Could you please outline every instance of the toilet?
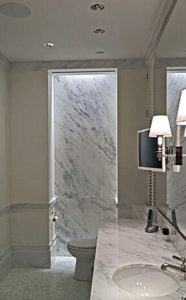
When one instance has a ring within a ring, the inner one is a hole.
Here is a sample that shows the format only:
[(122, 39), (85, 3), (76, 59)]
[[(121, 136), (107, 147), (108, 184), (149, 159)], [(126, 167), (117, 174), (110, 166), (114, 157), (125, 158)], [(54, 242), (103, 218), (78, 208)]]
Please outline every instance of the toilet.
[(97, 238), (93, 239), (85, 239), (73, 240), (69, 242), (68, 241), (67, 248), (70, 254), (76, 258), (76, 264), (74, 276), (75, 279), (85, 281), (91, 281), (92, 279), (94, 262), (96, 247)]

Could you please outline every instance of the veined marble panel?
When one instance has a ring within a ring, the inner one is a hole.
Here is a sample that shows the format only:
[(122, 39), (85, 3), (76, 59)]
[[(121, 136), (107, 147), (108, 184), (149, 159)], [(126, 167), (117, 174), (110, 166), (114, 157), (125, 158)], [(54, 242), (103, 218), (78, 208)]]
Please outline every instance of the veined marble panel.
[[(167, 114), (168, 114), (173, 135), (172, 138), (168, 139), (168, 143), (173, 145), (175, 136), (176, 126), (176, 120), (179, 102), (182, 89), (186, 88), (186, 73), (182, 72), (168, 72), (167, 79)], [(186, 174), (186, 161), (184, 158), (183, 162), (183, 166), (180, 167), (180, 173), (168, 172), (167, 177), (167, 200), (171, 208), (176, 208), (186, 201), (186, 180), (185, 182)], [(186, 140), (184, 137), (184, 126), (181, 126), (181, 145), (183, 145), (183, 152), (186, 153)]]
[(157, 64), (157, 66), (172, 67), (178, 68), (179, 67), (184, 67), (182, 66), (186, 67), (186, 58), (184, 57), (182, 58), (160, 58), (156, 60)]
[(106, 60), (102, 60), (98, 59), (100, 60), (85, 60), (57, 61), (48, 61), (26, 62), (15, 62), (11, 63), (11, 69), (19, 71), (20, 70), (38, 70), (59, 69), (80, 69), (89, 68), (87, 69), (94, 68), (115, 68), (124, 69), (128, 68), (133, 69), (145, 68), (145, 60), (143, 59), (128, 59)]
[(55, 75), (54, 85), (55, 95), (55, 191), (58, 197), (56, 207), (59, 219), (56, 225), (56, 234), (58, 235), (59, 255), (69, 254), (66, 250), (66, 244), (69, 240), (96, 236), (99, 224), (106, 220), (115, 218), (116, 214), (115, 200), (117, 183), (116, 174), (116, 144), (117, 136), (116, 132), (117, 120), (117, 96), (116, 73), (108, 74), (82, 74), (66, 75), (68, 74)]

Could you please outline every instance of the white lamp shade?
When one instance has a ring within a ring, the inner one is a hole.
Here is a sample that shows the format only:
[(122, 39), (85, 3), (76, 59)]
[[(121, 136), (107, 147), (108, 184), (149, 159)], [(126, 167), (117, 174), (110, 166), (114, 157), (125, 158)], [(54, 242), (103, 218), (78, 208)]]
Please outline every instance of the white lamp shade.
[(181, 94), (179, 106), (177, 115), (176, 124), (179, 125), (186, 125), (186, 89), (183, 89)]
[(164, 115), (160, 115), (158, 116), (154, 116), (152, 120), (149, 136), (150, 137), (155, 137), (159, 136), (170, 137), (172, 136), (169, 122), (168, 117), (169, 116)]

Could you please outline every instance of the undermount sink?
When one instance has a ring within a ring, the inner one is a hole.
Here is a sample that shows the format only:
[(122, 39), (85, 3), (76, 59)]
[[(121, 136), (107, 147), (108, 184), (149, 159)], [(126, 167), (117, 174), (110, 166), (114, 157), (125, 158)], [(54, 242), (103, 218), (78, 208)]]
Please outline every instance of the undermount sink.
[(141, 297), (159, 297), (168, 295), (176, 291), (179, 287), (179, 283), (177, 279), (173, 275), (168, 272), (163, 271), (159, 268), (155, 266), (151, 265), (135, 264), (137, 265), (132, 265), (124, 266), (116, 270), (113, 275), (113, 280), (117, 286), (127, 293), (134, 296)]

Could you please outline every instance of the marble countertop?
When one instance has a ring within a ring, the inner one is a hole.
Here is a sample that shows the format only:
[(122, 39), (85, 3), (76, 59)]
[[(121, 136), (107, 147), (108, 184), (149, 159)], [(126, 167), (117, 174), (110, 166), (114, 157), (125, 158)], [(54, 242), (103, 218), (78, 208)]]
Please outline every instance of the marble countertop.
[[(93, 279), (91, 293), (91, 300), (130, 300), (135, 298), (129, 296), (117, 286), (115, 284), (112, 280), (112, 276), (115, 270), (121, 266), (133, 264), (151, 264), (160, 267), (162, 263), (166, 262), (175, 264), (177, 263), (172, 257), (172, 255), (179, 255), (171, 243), (164, 240), (161, 232), (148, 234), (144, 230), (145, 225), (144, 221), (136, 220), (119, 219), (115, 222), (104, 224), (99, 230), (97, 245)], [(180, 300), (182, 295), (186, 297), (186, 280), (183, 279), (183, 275), (174, 271), (170, 271), (180, 280), (180, 288), (175, 292), (170, 295), (156, 298), (159, 300), (168, 300), (172, 299), (176, 300)], [(152, 297), (147, 299), (153, 299)]]

